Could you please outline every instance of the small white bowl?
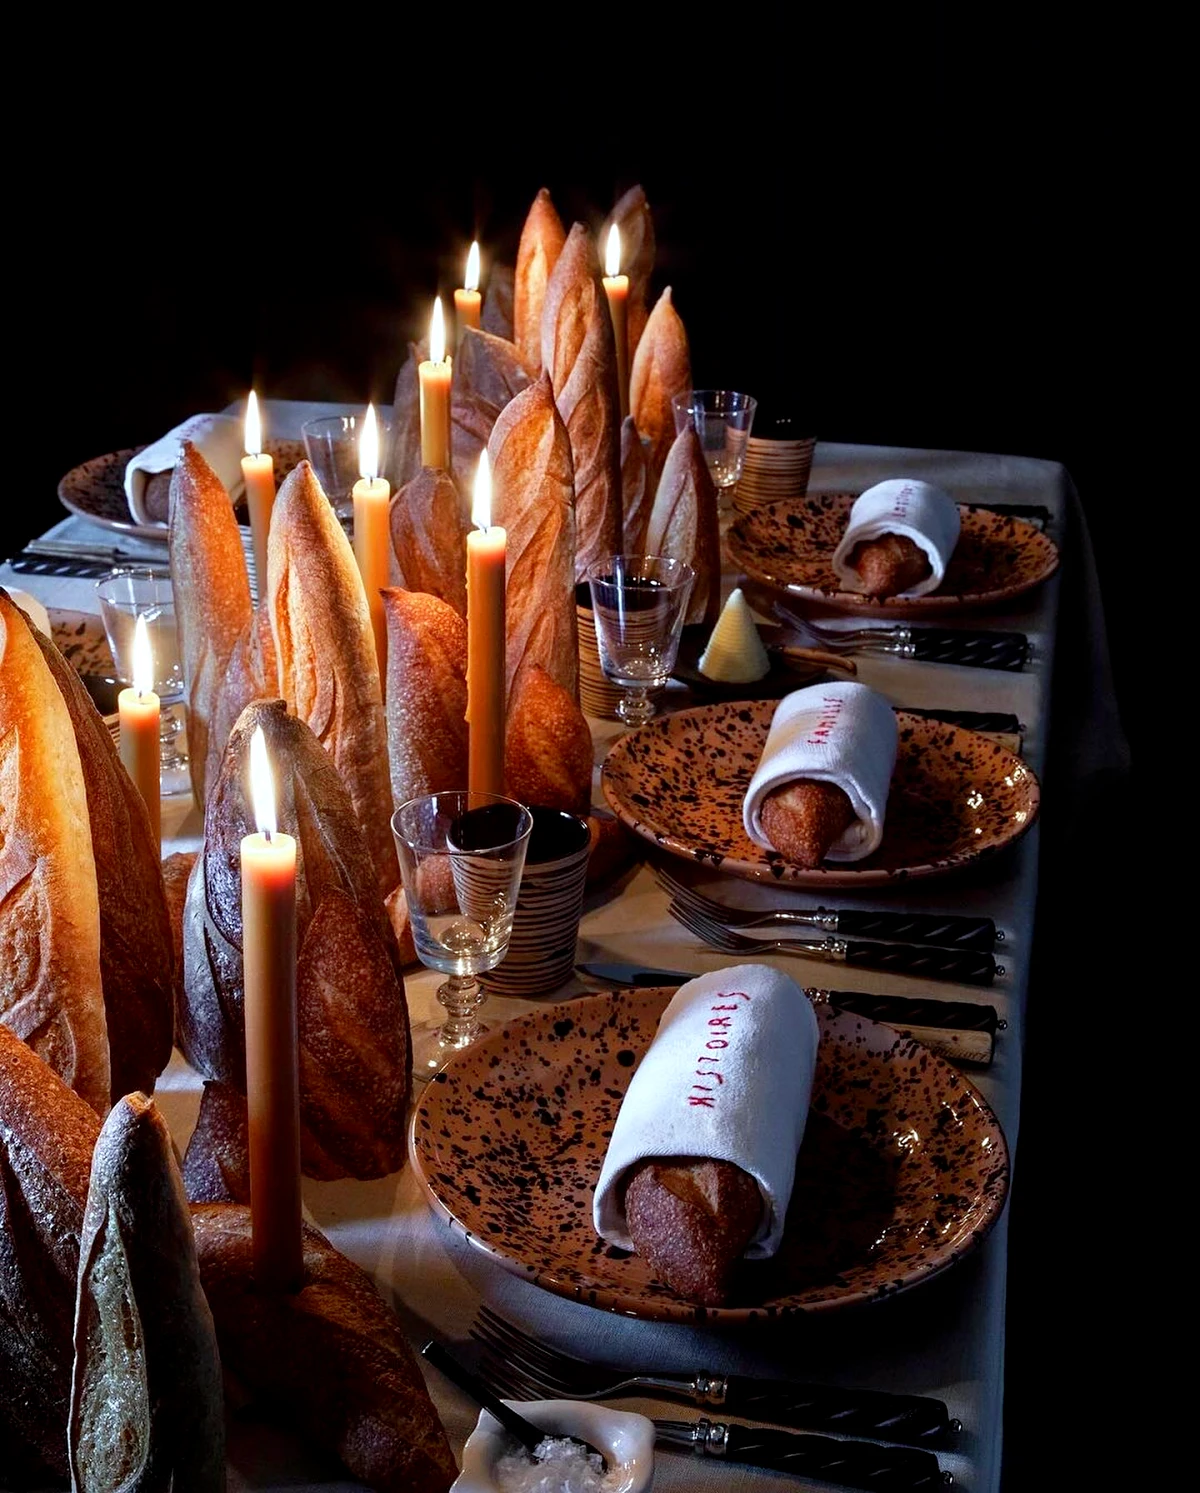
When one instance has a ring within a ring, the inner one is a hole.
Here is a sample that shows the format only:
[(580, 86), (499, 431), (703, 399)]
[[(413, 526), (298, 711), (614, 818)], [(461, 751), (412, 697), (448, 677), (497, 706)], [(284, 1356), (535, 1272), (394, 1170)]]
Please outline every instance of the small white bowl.
[[(549, 1434), (573, 1436), (592, 1444), (604, 1457), (608, 1469), (620, 1471), (622, 1478), (615, 1486), (619, 1493), (645, 1493), (652, 1481), (655, 1432), (652, 1422), (644, 1416), (594, 1403), (565, 1400), (526, 1401), (506, 1401), (512, 1408)], [(453, 1485), (451, 1493), (501, 1493), (495, 1475), (496, 1462), (513, 1451), (513, 1440), (488, 1411), (481, 1411), (478, 1423), (465, 1444), (462, 1471)]]

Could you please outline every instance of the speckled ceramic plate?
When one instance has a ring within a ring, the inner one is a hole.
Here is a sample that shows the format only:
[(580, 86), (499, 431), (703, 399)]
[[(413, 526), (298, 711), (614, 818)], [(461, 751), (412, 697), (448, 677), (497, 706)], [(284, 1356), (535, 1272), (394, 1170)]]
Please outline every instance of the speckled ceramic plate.
[(604, 795), (619, 818), (644, 839), (682, 857), (747, 879), (858, 889), (955, 871), (1007, 846), (1030, 827), (1036, 815), (1041, 792), (1035, 775), (1021, 759), (984, 735), (898, 711), (899, 745), (879, 850), (861, 861), (805, 870), (754, 844), (743, 831), (742, 810), (746, 792), (761, 755), (777, 701), (742, 701), (699, 707), (660, 717), (622, 737), (612, 748), (601, 769)]
[(997, 604), (1030, 590), (1052, 575), (1060, 562), (1057, 547), (1049, 537), (1022, 519), (996, 514), (985, 508), (960, 505), (962, 531), (942, 584), (935, 593), (905, 600), (872, 598), (844, 590), (831, 565), (832, 556), (844, 532), (855, 494), (823, 493), (765, 504), (739, 516), (727, 535), (730, 559), (751, 578), (840, 611), (868, 617), (931, 620), (940, 614)]
[(999, 1122), (974, 1087), (950, 1065), (884, 1025), (817, 1006), (821, 1037), (812, 1102), (781, 1251), (772, 1260), (743, 1263), (730, 1304), (717, 1310), (694, 1307), (654, 1279), (644, 1261), (597, 1238), (592, 1225), (592, 1198), (608, 1139), (634, 1068), (652, 1040), (671, 991), (661, 989), (597, 994), (518, 1017), (456, 1057), (422, 1093), (410, 1136), (416, 1171), (437, 1213), (505, 1268), (552, 1292), (621, 1314), (663, 1320), (754, 1321), (883, 1300), (945, 1270), (979, 1244), (1004, 1207), (1009, 1175), (1007, 1148)]
[[(67, 509), (97, 524), (120, 533), (158, 541), (165, 540), (167, 524), (141, 525), (132, 521), (124, 488), (124, 473), (129, 462), (143, 447), (135, 447), (94, 458), (73, 469), (62, 478), (58, 487), (58, 496)], [(302, 441), (268, 438), (265, 444), (273, 456), (277, 486), (305, 455)]]

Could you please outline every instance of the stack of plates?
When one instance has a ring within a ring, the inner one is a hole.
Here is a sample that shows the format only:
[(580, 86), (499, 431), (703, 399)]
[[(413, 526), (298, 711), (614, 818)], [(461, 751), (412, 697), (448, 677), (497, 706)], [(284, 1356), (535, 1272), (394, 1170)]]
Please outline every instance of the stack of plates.
[(793, 434), (797, 423), (782, 417), (774, 421), (768, 429), (748, 439), (741, 477), (734, 494), (735, 507), (754, 506), (783, 499), (802, 497), (806, 494), (816, 441), (815, 437), (801, 437)]

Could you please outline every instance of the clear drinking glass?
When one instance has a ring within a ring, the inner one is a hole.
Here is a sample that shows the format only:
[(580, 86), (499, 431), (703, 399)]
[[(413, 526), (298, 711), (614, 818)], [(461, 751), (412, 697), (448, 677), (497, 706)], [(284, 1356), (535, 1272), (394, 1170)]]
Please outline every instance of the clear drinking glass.
[(160, 696), (160, 786), (164, 797), (191, 791), (183, 715), (184, 679), (176, 626), (171, 578), (150, 567), (130, 567), (115, 569), (96, 583), (96, 591), (102, 620), (118, 678), (126, 686), (133, 682), (133, 645), (137, 616), (145, 616), (155, 667), (154, 691)]
[(717, 490), (719, 505), (723, 511), (731, 506), (733, 490), (740, 479), (757, 403), (753, 396), (731, 390), (690, 390), (673, 396), (672, 403), (676, 434), (692, 424), (699, 437), (705, 459)]
[[(360, 476), (359, 443), (364, 415), (334, 415), (312, 419), (302, 424), (302, 434), (307, 457), (342, 525), (349, 532), (352, 526), (353, 514), (352, 488)], [(381, 416), (378, 420), (379, 446), (379, 475), (388, 472), (391, 454), (392, 423)]]
[(430, 1022), (413, 1026), (413, 1077), (423, 1081), (438, 1073), (453, 1053), (471, 1044), (485, 1029), (475, 1014), (486, 997), (475, 976), (499, 964), (507, 952), (532, 820), (529, 810), (516, 801), (492, 794), (452, 791), (427, 795), (408, 801), (396, 810), (391, 821), (417, 954), (422, 963), (449, 976), (436, 995), (450, 1015), (442, 1026)]
[(652, 718), (656, 708), (649, 691), (663, 689), (675, 663), (684, 618), (694, 578), (693, 568), (680, 560), (658, 556), (618, 555), (592, 564), (587, 573), (593, 601), (593, 617), (601, 666), (606, 678), (626, 691), (616, 707), (618, 717), (627, 725), (639, 725)]

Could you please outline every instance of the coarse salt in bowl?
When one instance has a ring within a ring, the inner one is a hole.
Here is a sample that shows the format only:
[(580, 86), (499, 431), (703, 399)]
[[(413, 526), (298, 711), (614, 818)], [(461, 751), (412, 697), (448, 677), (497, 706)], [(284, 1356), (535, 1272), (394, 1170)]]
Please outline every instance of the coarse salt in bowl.
[[(451, 1493), (646, 1493), (653, 1476), (654, 1427), (646, 1417), (597, 1404), (563, 1400), (527, 1402), (506, 1402), (540, 1428), (544, 1428), (552, 1442), (551, 1457), (539, 1464), (531, 1458), (490, 1414), (484, 1410), (464, 1449), (462, 1471)], [(601, 1474), (584, 1459), (570, 1456), (566, 1447), (553, 1445), (553, 1438), (575, 1437), (595, 1447), (604, 1457), (607, 1469)]]

